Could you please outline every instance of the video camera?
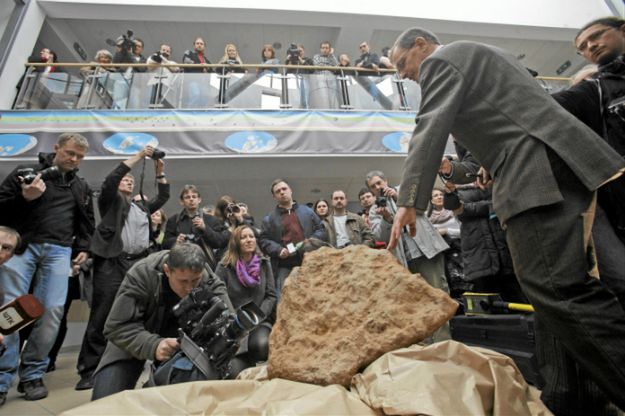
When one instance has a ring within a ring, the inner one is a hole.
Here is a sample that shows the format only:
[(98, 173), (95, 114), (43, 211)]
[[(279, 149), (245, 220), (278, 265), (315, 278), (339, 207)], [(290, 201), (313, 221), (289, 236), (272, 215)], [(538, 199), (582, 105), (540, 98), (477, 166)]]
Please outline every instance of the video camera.
[(291, 43), (286, 53), (287, 59), (287, 63), (289, 62), (294, 63), (298, 63), (299, 61), (299, 49), (297, 45), (298, 44)]
[(126, 33), (121, 35), (117, 40), (116, 45), (121, 47), (124, 50), (134, 49), (135, 43), (134, 34), (133, 30), (129, 29), (128, 29)]
[(63, 176), (58, 166), (52, 166), (37, 172), (32, 168), (24, 168), (17, 170), (17, 175), (22, 177), (22, 183), (29, 184), (33, 182), (37, 175), (37, 174), (41, 174), (41, 180), (45, 181), (48, 180), (53, 180)]
[(252, 301), (240, 307), (234, 315), (230, 313), (225, 303), (218, 297), (214, 295), (208, 286), (201, 286), (194, 289), (173, 308), (172, 312), (178, 321), (180, 328), (180, 351), (169, 360), (161, 365), (153, 372), (149, 385), (165, 385), (198, 380), (212, 380), (229, 378), (230, 374), (229, 362), (235, 355), (243, 338), (261, 322), (265, 319), (265, 315)]

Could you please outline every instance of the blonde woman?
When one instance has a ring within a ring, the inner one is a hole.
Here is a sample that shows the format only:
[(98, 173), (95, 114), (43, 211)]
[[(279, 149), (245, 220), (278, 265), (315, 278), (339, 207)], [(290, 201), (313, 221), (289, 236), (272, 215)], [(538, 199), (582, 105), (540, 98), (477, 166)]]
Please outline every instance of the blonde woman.
[(233, 378), (245, 368), (253, 366), (258, 362), (266, 361), (268, 356), (268, 340), (271, 329), (271, 325), (268, 321), (276, 304), (276, 295), (273, 275), (269, 259), (263, 256), (258, 249), (254, 230), (246, 224), (234, 229), (230, 238), (227, 251), (218, 266), (215, 273), (220, 277), (227, 287), (229, 297), (235, 310), (251, 301), (262, 310), (266, 317), (265, 321), (249, 333), (242, 343), (237, 355), (231, 362), (232, 374)]

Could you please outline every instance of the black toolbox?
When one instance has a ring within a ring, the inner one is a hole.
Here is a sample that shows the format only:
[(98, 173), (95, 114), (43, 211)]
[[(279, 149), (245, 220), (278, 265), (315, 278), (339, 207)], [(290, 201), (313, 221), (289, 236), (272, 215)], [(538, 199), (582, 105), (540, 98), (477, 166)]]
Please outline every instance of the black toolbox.
[(498, 315), (457, 316), (451, 319), (450, 326), (452, 339), (469, 345), (487, 348), (506, 355), (512, 358), (528, 383), (533, 385), (540, 389), (545, 385), (539, 373), (535, 352), (534, 314), (504, 314)]

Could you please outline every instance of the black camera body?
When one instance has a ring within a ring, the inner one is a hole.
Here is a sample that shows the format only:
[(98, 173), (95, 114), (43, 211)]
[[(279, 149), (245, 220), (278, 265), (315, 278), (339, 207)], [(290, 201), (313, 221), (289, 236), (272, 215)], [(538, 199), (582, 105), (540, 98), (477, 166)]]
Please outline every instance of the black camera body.
[(150, 56), (150, 58), (151, 60), (157, 63), (162, 63), (164, 57), (163, 56), (160, 52), (157, 52)]
[(378, 196), (377, 198), (376, 196), (375, 205), (379, 208), (383, 208), (387, 207), (388, 203), (388, 198), (384, 196)]
[(160, 149), (156, 148), (155, 148), (150, 159), (157, 160), (165, 158), (166, 154), (166, 152)]
[(121, 35), (122, 41), (120, 46), (125, 50), (134, 50), (135, 43), (134, 34), (133, 30), (129, 29), (128, 29), (126, 33)]
[(286, 53), (287, 57), (287, 62), (295, 63), (299, 62), (299, 49), (297, 45), (298, 44), (291, 43)]
[(231, 203), (229, 204), (228, 204), (225, 210), (226, 214), (238, 214), (241, 210), (241, 209), (237, 204)]
[(58, 166), (51, 166), (49, 167), (37, 172), (32, 168), (22, 168), (17, 171), (18, 176), (22, 176), (22, 182), (26, 184), (31, 184), (34, 180), (36, 178), (37, 174), (41, 174), (41, 180), (45, 181), (48, 180), (53, 180), (63, 176)]

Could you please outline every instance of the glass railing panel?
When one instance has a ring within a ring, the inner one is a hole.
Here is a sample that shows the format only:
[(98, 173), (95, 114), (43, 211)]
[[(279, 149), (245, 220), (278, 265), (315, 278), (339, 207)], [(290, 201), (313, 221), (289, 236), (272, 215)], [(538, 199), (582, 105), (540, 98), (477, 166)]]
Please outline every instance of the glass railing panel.
[(412, 111), (416, 112), (419, 108), (421, 100), (421, 90), (419, 84), (411, 80), (406, 80), (406, 78), (403, 82), (403, 87), (407, 105), (406, 111)]
[(351, 105), (354, 109), (369, 110), (391, 110), (395, 109), (399, 110), (398, 101), (394, 106), (393, 88), (389, 80), (390, 75), (384, 76), (372, 76), (356, 75), (349, 78), (348, 83), (348, 88)]
[[(57, 71), (52, 73), (36, 72), (37, 65), (30, 64), (31, 68), (27, 71), (16, 100), (15, 109), (73, 108), (78, 109), (197, 109), (224, 108), (247, 109), (297, 109), (334, 110), (417, 111), (420, 104), (421, 92), (418, 84), (412, 81), (399, 79), (397, 73), (378, 73), (366, 76), (362, 70), (312, 67), (287, 67), (279, 65), (273, 67), (249, 65), (220, 67), (211, 66), (212, 73), (178, 73), (179, 67), (147, 66), (147, 72), (114, 72), (119, 69), (116, 65), (80, 68), (80, 77), (61, 72), (65, 65), (69, 72), (80, 64), (58, 64)], [(537, 81), (547, 92), (553, 93), (568, 87), (568, 78), (539, 77)]]
[(16, 104), (16, 108), (27, 109), (71, 109), (75, 108), (82, 86), (82, 78), (61, 72), (39, 73), (30, 70), (25, 76), (22, 83), (22, 90), (18, 96)]
[(186, 73), (181, 79), (181, 83), (174, 86), (178, 90), (175, 94), (180, 97), (176, 108), (189, 109), (203, 109), (215, 107), (218, 101), (220, 86), (220, 80), (216, 74), (212, 73)]
[(282, 75), (266, 70), (258, 73), (254, 69), (245, 74), (235, 73), (228, 74), (224, 79), (226, 87), (223, 103), (224, 107), (242, 109), (281, 109), (282, 79)]

